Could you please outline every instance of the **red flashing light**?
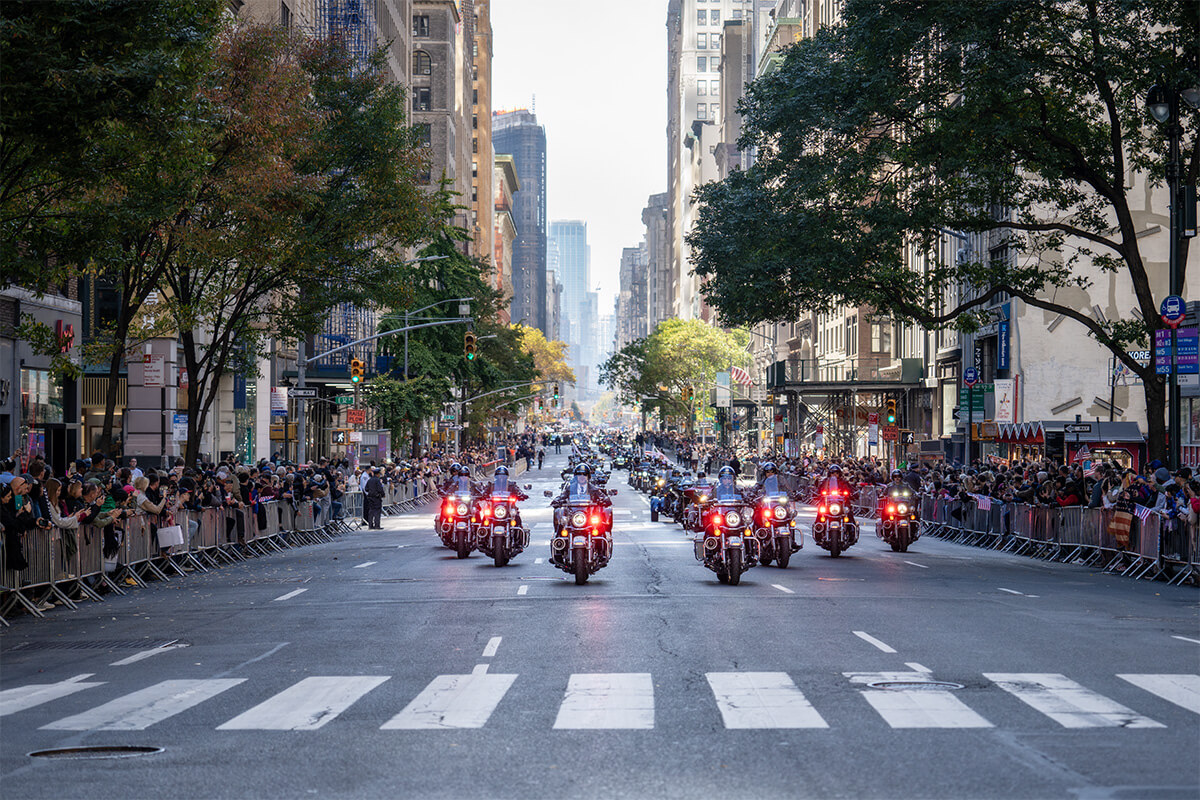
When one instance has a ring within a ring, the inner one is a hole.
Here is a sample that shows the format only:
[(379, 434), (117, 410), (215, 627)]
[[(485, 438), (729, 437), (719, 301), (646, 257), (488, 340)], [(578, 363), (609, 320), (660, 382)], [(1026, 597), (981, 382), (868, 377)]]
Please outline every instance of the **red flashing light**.
[(714, 526), (719, 526), (724, 524), (724, 518), (722, 514), (717, 513), (713, 515), (713, 522)]
[(895, 514), (897, 510), (895, 505), (889, 505), (887, 508), (887, 513), (890, 514)]
[(818, 508), (818, 513), (822, 515), (826, 514), (827, 512), (827, 507), (823, 505)]
[(484, 505), (481, 508), (482, 515), (485, 517), (489, 517), (491, 514), (491, 510), (490, 506)]
[(601, 518), (597, 515), (592, 515), (590, 518), (590, 522), (592, 525), (596, 525), (600, 524)]

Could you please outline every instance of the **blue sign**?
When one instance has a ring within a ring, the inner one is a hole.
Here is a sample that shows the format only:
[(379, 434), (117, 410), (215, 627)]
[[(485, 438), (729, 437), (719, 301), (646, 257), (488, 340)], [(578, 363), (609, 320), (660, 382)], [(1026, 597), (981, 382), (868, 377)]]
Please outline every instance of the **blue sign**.
[(1006, 319), (998, 322), (998, 337), (997, 370), (1010, 370), (1010, 321)]
[(1167, 375), (1171, 373), (1172, 359), (1171, 331), (1163, 329), (1155, 330), (1154, 355), (1156, 374)]
[(971, 387), (978, 383), (979, 379), (978, 370), (972, 366), (964, 370), (963, 381), (966, 386)]
[(1161, 305), (1160, 312), (1163, 322), (1171, 327), (1175, 327), (1181, 323), (1184, 318), (1186, 311), (1186, 307), (1182, 297), (1175, 295), (1170, 295), (1164, 299)]
[(1200, 329), (1193, 327), (1178, 329), (1176, 335), (1175, 366), (1177, 374), (1200, 374)]

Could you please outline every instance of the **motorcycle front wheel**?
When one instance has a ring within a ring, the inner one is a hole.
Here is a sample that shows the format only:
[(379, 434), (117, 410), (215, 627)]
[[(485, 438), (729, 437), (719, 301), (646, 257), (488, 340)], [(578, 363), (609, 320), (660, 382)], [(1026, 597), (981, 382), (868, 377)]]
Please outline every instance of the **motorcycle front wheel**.
[(574, 575), (576, 585), (582, 585), (586, 583), (588, 578), (588, 572), (587, 553), (586, 549), (581, 548), (574, 551)]
[(510, 559), (506, 549), (502, 547), (494, 549), (494, 565), (497, 567), (502, 567), (506, 566)]
[(457, 556), (460, 560), (469, 557), (471, 550), (470, 542), (468, 537), (464, 536), (459, 538), (456, 545)]
[(776, 538), (774, 542), (775, 546), (777, 566), (782, 569), (786, 569), (790, 563), (791, 551), (791, 543), (789, 539), (783, 538)]
[(727, 560), (728, 581), (729, 585), (735, 586), (739, 584), (742, 571), (742, 564), (743, 554), (741, 550), (733, 550), (727, 556)]

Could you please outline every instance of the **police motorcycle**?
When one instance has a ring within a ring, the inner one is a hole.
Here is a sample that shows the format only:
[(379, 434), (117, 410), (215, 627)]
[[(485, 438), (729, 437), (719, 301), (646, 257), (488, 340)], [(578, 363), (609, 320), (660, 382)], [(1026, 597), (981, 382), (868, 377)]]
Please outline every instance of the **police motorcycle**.
[[(572, 478), (551, 504), (554, 509), (554, 534), (551, 539), (550, 564), (574, 576), (576, 585), (586, 584), (587, 578), (608, 564), (613, 552), (612, 529), (613, 519), (609, 495), (615, 495), (618, 491), (600, 489), (591, 480), (591, 468), (584, 463), (574, 469)], [(545, 496), (552, 497), (554, 492), (546, 491)]]
[(495, 566), (502, 567), (529, 546), (529, 530), (523, 525), (517, 503), (528, 498), (515, 483), (510, 482), (508, 467), (497, 466), (490, 489), (477, 500), (475, 527), (476, 546), (483, 553), (494, 560)]
[(689, 493), (695, 485), (695, 478), (686, 470), (681, 477), (669, 484), (669, 490), (664, 500), (664, 507), (663, 512), (669, 515), (676, 524), (683, 524), (684, 515), (689, 502)]
[(611, 464), (612, 470), (624, 470), (631, 469), (632, 465), (632, 459), (628, 452), (619, 449), (612, 457)]
[(819, 487), (816, 499), (817, 507), (817, 516), (812, 528), (813, 538), (817, 545), (828, 551), (832, 557), (836, 557), (858, 541), (859, 528), (853, 516), (851, 486), (843, 477), (839, 466), (835, 464), (829, 467), (826, 479)]
[(435, 522), (436, 529), (444, 546), (456, 551), (459, 559), (467, 558), (475, 546), (475, 502), (474, 491), (468, 467), (456, 465), (451, 469), (452, 475), (440, 492), (443, 501)]
[(886, 486), (880, 501), (879, 520), (876, 526), (877, 536), (888, 544), (894, 552), (907, 552), (908, 546), (919, 538), (919, 506), (917, 496), (903, 480), (899, 469), (891, 472), (892, 482)]
[(756, 498), (754, 535), (759, 541), (761, 552), (760, 562), (765, 566), (773, 562), (780, 568), (787, 569), (792, 553), (799, 551), (803, 545), (803, 533), (796, 528), (796, 509), (789, 494), (779, 476), (774, 462), (765, 462), (762, 466), (763, 476), (760, 493)]
[(681, 472), (677, 469), (664, 468), (660, 471), (659, 478), (655, 481), (650, 493), (651, 522), (658, 522), (660, 514), (662, 514), (668, 498), (673, 490), (675, 484), (681, 476)]
[(737, 488), (733, 468), (723, 466), (718, 475), (718, 482), (714, 489), (712, 510), (704, 520), (702, 532), (694, 538), (695, 558), (716, 574), (719, 582), (737, 586), (743, 572), (757, 565), (760, 552), (759, 542), (751, 533), (753, 508)]
[(713, 486), (709, 484), (704, 472), (699, 472), (694, 483), (685, 492), (687, 502), (681, 523), (686, 533), (698, 533), (703, 530), (704, 522), (713, 502)]

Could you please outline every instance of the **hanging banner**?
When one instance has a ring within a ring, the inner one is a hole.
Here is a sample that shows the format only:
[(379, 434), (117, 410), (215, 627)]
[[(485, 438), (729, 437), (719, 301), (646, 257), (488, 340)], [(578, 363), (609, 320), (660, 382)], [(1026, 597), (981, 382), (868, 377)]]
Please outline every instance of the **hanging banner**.
[(994, 422), (999, 423), (1011, 424), (1016, 422), (1016, 381), (1012, 379), (996, 379), (994, 383), (995, 399), (995, 411)]
[(287, 416), (288, 407), (287, 403), (288, 399), (288, 391), (287, 387), (271, 387), (270, 408), (272, 416)]

